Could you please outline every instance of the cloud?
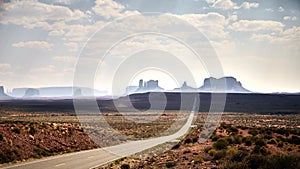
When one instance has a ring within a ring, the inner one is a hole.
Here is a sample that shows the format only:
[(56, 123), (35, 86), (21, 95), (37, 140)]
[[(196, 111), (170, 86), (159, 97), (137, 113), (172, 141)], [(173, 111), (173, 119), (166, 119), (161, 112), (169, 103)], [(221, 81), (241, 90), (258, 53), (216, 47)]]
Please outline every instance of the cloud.
[(31, 69), (31, 71), (29, 72), (34, 73), (52, 73), (56, 71), (56, 67), (52, 65), (49, 65), (47, 66), (42, 67)]
[(0, 69), (1, 71), (5, 70), (9, 70), (11, 67), (11, 65), (6, 63), (0, 63)]
[(262, 42), (267, 42), (273, 44), (278, 44), (285, 45), (290, 48), (294, 48), (299, 50), (300, 42), (300, 27), (295, 27), (294, 25), (294, 27), (284, 30), (283, 32), (277, 35), (267, 34), (253, 34), (250, 39), (255, 41)]
[(53, 44), (45, 41), (28, 41), (24, 42), (23, 41), (16, 43), (12, 44), (13, 47), (22, 48), (26, 48), (39, 49), (43, 49), (52, 50)]
[(295, 16), (284, 16), (283, 19), (285, 20), (289, 20), (293, 21), (297, 20), (297, 17)]
[(274, 10), (270, 8), (266, 8), (265, 11), (270, 12), (274, 12)]
[(278, 32), (282, 31), (285, 26), (283, 23), (275, 21), (267, 20), (239, 20), (239, 21), (234, 23), (228, 27), (229, 29), (237, 31), (250, 31), (248, 32), (255, 31), (271, 31)]
[(77, 58), (73, 56), (56, 56), (52, 58), (54, 60), (59, 62), (70, 63), (75, 64), (77, 62)]
[(217, 38), (227, 38), (228, 36), (228, 32), (225, 31), (225, 26), (227, 23), (227, 22), (226, 18), (222, 15), (218, 13), (214, 12), (209, 12), (211, 13), (203, 14), (193, 14), (175, 15), (178, 17), (188, 22), (192, 25), (199, 29), (201, 31), (207, 36), (211, 39)]
[(112, 0), (97, 0), (95, 1), (95, 5), (92, 9), (97, 15), (101, 16), (106, 19), (112, 19), (116, 18), (130, 15), (134, 14), (138, 14), (140, 12), (134, 11), (125, 11), (125, 7), (122, 5)]
[(77, 51), (78, 49), (78, 43), (72, 42), (67, 42), (69, 43), (64, 43), (64, 45), (70, 48), (70, 51)]
[(259, 7), (259, 3), (255, 2), (252, 3), (248, 2), (243, 2), (241, 6), (239, 7), (242, 8), (247, 9), (254, 8), (258, 8)]
[(280, 12), (284, 12), (286, 10), (284, 8), (280, 6), (281, 7), (278, 7), (277, 11)]
[(61, 36), (65, 34), (64, 30), (60, 30), (62, 29), (58, 30), (54, 30), (49, 32), (48, 35), (51, 36)]
[(61, 4), (70, 5), (71, 4), (71, 0), (55, 0), (54, 2)]
[(46, 27), (49, 21), (72, 21), (89, 18), (86, 14), (79, 10), (72, 10), (67, 7), (60, 6), (58, 5), (46, 4), (31, 0), (26, 1), (13, 1), (9, 3), (5, 3), (0, 7), (1, 15), (2, 16), (0, 22), (2, 24), (10, 24), (21, 25), (26, 28), (31, 29), (37, 27)]
[(206, 0), (207, 3), (212, 5), (210, 6), (214, 8), (226, 10), (231, 9), (235, 7), (236, 7), (236, 3), (234, 3), (230, 0)]

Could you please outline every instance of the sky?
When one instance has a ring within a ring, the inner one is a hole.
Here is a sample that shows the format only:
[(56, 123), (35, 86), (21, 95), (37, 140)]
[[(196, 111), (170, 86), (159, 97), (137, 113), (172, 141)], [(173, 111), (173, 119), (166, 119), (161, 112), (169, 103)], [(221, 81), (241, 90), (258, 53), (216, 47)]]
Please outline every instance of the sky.
[[(96, 62), (98, 66), (94, 73), (92, 86), (99, 90), (113, 91), (115, 80), (123, 80), (126, 74), (126, 85), (138, 85), (139, 78), (150, 79), (157, 79), (163, 88), (171, 89), (183, 83), (184, 77), (179, 77), (165, 70), (176, 72), (174, 68), (151, 68), (152, 58), (161, 61), (169, 57), (169, 65), (178, 64), (179, 68), (192, 72), (192, 77), (187, 77), (188, 84), (194, 87), (202, 86), (204, 78), (214, 75), (207, 67), (214, 67), (197, 60), (189, 48), (176, 38), (175, 30), (187, 33), (194, 28), (204, 36), (214, 50), (220, 64), (223, 76), (232, 76), (242, 83), (246, 89), (256, 92), (300, 92), (300, 0), (259, 0), (255, 1), (227, 0), (127, 0), (35, 0), (18, 1), (12, 0), (1, 0), (0, 8), (0, 84), (9, 90), (20, 87), (70, 86), (74, 85), (74, 75), (78, 66), (78, 61), (81, 56), (80, 64), (84, 64), (85, 69), (89, 69)], [(119, 36), (124, 32), (133, 34), (138, 30), (146, 30), (165, 34), (139, 34), (125, 39)], [(170, 19), (163, 20), (137, 17), (149, 13), (156, 13), (167, 15)], [(123, 72), (129, 68), (127, 66), (143, 65), (150, 66), (150, 68), (141, 69), (130, 75)], [(200, 44), (204, 38), (195, 36), (192, 46), (196, 43)], [(135, 57), (146, 57), (137, 63), (136, 61), (128, 62)], [(155, 21), (159, 22), (159, 26), (150, 27)], [(119, 42), (111, 48), (107, 45), (114, 42)], [(103, 58), (100, 54), (103, 51), (108, 51)], [(203, 47), (201, 55), (208, 52)], [(164, 66), (158, 62), (153, 64)], [(85, 72), (93, 74), (93, 70)], [(179, 24), (176, 28), (172, 24)], [(168, 36), (168, 31), (173, 36)], [(128, 20), (131, 16), (136, 16)]]

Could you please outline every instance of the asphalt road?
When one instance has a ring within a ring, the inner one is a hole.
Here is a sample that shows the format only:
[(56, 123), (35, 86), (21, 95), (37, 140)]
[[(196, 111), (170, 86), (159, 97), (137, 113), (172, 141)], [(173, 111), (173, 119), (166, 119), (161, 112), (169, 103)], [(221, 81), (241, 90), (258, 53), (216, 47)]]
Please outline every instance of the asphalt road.
[(96, 167), (123, 157), (129, 156), (142, 151), (158, 145), (164, 143), (175, 140), (180, 137), (187, 133), (191, 125), (195, 115), (195, 112), (192, 112), (186, 122), (182, 127), (182, 128), (172, 135), (159, 137), (145, 140), (133, 141), (118, 145), (103, 148), (72, 153), (50, 157), (45, 158), (28, 162), (26, 162), (9, 166), (2, 168), (9, 169), (70, 169), (87, 169)]

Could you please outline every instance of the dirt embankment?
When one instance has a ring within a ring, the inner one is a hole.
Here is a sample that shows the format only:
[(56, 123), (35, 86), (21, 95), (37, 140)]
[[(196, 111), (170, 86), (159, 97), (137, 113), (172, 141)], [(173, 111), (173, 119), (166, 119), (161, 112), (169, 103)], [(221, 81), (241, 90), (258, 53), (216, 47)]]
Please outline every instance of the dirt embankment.
[(21, 121), (19, 122), (0, 122), (0, 163), (2, 163), (21, 161), (31, 158), (39, 158), (44, 156), (48, 156), (58, 154), (94, 148), (98, 147), (84, 132), (78, 123), (65, 123), (43, 122), (27, 122)]

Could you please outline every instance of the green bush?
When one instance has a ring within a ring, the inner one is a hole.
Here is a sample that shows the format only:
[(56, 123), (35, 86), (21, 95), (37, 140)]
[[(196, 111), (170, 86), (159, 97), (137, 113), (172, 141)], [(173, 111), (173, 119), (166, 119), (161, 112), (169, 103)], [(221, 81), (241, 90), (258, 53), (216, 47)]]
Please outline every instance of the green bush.
[(130, 169), (130, 165), (128, 164), (122, 164), (121, 167), (121, 169)]
[(226, 155), (226, 151), (224, 150), (220, 150), (216, 152), (213, 157), (214, 160), (219, 160), (225, 157)]
[(208, 153), (210, 156), (214, 156), (215, 155), (217, 151), (214, 149), (210, 149), (208, 152)]
[(273, 138), (269, 140), (268, 139), (267, 144), (277, 144), (277, 143), (276, 139)]
[(212, 141), (214, 141), (214, 142), (218, 140), (220, 137), (219, 135), (216, 135), (212, 137)]
[(239, 151), (237, 149), (233, 148), (229, 148), (226, 152), (226, 154), (233, 155), (233, 154), (237, 154)]
[(12, 130), (14, 133), (19, 134), (20, 134), (20, 129), (16, 127), (15, 126)]
[(211, 151), (212, 147), (205, 147), (204, 150), (205, 153), (208, 153), (209, 151), (210, 149)]
[(220, 138), (218, 141), (213, 144), (213, 147), (218, 150), (224, 149), (229, 145), (228, 141), (223, 138)]
[(262, 139), (258, 139), (255, 141), (255, 145), (260, 146), (266, 146), (266, 142)]
[(188, 144), (192, 142), (193, 141), (189, 138), (188, 138), (184, 141), (186, 145), (187, 144)]
[(195, 164), (203, 163), (204, 161), (202, 157), (197, 157), (194, 161)]
[(258, 133), (258, 131), (254, 129), (250, 129), (248, 132), (248, 134), (250, 134), (254, 136), (256, 136)]
[(167, 162), (166, 165), (167, 168), (170, 168), (176, 166), (176, 163), (174, 162)]
[(279, 148), (283, 147), (283, 142), (281, 140), (279, 143), (278, 141), (277, 147), (281, 147)]

